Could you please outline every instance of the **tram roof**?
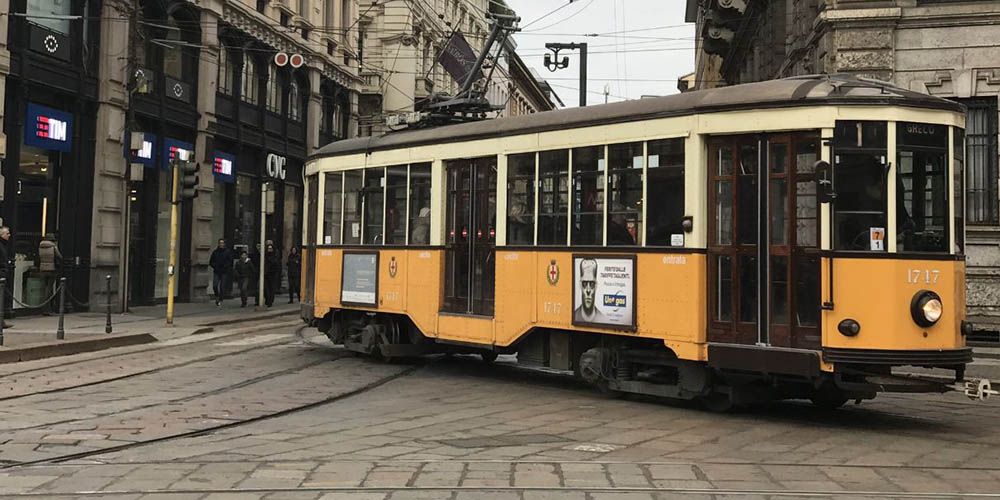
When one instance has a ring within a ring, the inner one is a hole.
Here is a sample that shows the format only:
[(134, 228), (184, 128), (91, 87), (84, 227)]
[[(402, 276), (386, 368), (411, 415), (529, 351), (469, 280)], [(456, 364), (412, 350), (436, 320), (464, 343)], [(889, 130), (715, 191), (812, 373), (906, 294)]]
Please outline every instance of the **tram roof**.
[(825, 105), (894, 105), (964, 112), (964, 108), (956, 102), (901, 88), (888, 83), (846, 75), (837, 74), (801, 76), (690, 92), (655, 98), (648, 98), (577, 108), (549, 111), (526, 115), (408, 131), (391, 132), (380, 136), (362, 137), (334, 142), (317, 150), (312, 156), (318, 158), (434, 144), (509, 136), (669, 117), (738, 110)]

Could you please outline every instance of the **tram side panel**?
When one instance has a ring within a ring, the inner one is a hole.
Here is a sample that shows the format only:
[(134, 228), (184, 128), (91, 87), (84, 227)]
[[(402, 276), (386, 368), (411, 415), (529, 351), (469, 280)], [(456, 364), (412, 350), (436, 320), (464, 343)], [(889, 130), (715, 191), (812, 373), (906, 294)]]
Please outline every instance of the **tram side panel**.
[[(965, 318), (965, 264), (956, 260), (923, 260), (847, 258), (834, 258), (833, 263), (833, 310), (824, 312), (823, 347), (840, 349), (926, 351), (959, 349), (965, 345), (960, 326)], [(934, 325), (922, 327), (914, 321), (911, 309), (914, 296), (925, 290), (935, 293), (940, 297), (943, 307), (941, 319)], [(830, 258), (823, 258), (822, 296), (824, 301), (830, 301)], [(860, 331), (852, 336), (841, 333), (838, 328), (844, 320), (855, 320), (860, 326)]]
[(332, 308), (341, 308), (340, 297), (342, 270), (341, 271), (343, 251), (339, 249), (321, 248), (314, 250), (317, 252), (315, 274), (315, 317), (324, 318)]

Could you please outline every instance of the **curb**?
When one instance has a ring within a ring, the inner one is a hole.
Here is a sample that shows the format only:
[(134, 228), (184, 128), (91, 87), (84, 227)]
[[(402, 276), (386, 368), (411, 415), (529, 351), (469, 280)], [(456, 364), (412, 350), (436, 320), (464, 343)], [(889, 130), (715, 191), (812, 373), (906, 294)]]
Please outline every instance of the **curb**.
[(254, 321), (277, 318), (284, 316), (299, 315), (298, 309), (293, 311), (279, 311), (247, 317), (239, 317), (232, 319), (220, 320), (211, 322), (201, 323), (197, 326), (202, 327), (211, 327), (232, 325), (250, 321)]
[(977, 349), (973, 348), (973, 359), (1000, 359), (1000, 349), (994, 348), (990, 348), (987, 352), (982, 349)]
[(20, 362), (85, 353), (120, 347), (124, 347), (152, 343), (158, 341), (151, 333), (136, 333), (87, 339), (68, 340), (55, 344), (40, 344), (0, 349), (0, 364)]

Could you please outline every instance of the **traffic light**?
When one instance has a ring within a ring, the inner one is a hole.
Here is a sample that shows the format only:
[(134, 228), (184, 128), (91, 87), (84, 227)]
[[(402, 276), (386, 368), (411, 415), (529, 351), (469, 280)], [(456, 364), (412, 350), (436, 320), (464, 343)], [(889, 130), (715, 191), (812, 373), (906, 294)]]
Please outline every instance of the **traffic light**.
[(192, 199), (198, 196), (197, 186), (199, 182), (198, 174), (199, 168), (198, 163), (183, 161), (179, 163), (179, 179), (178, 194), (179, 200)]

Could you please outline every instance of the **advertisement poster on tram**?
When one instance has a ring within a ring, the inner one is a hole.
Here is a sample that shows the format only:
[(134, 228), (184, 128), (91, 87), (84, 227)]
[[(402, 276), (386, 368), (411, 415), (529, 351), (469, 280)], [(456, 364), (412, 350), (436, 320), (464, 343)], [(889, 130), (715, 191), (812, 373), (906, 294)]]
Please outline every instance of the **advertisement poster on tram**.
[(573, 325), (608, 327), (616, 329), (635, 330), (635, 320), (635, 257), (574, 256), (573, 271)]
[(368, 306), (377, 306), (378, 276), (378, 253), (366, 252), (362, 253), (352, 252), (345, 252), (343, 256), (341, 302), (345, 304)]

